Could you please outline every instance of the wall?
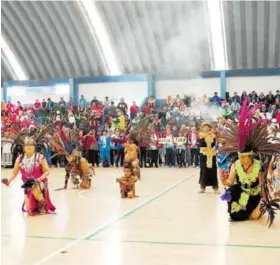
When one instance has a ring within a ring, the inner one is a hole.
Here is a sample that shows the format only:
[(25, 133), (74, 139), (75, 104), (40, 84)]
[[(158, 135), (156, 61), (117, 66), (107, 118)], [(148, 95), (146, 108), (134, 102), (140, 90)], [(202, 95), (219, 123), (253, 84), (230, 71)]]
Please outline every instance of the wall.
[(25, 105), (26, 104), (34, 104), (35, 100), (38, 99), (41, 103), (43, 99), (47, 100), (47, 98), (51, 98), (54, 102), (58, 102), (62, 96), (66, 102), (67, 101), (69, 100), (69, 85), (59, 85), (57, 86), (42, 86), (34, 87), (16, 86), (8, 87), (7, 90), (7, 96), (8, 100), (14, 103), (18, 101)]
[(155, 87), (156, 91), (156, 97), (159, 99), (165, 99), (170, 95), (175, 97), (178, 93), (181, 97), (186, 94), (189, 95), (193, 95), (197, 97), (201, 97), (206, 94), (208, 97), (213, 96), (214, 92), (220, 93), (220, 78), (199, 78), (195, 79), (175, 80), (160, 80), (156, 81)]
[(276, 90), (280, 89), (280, 76), (257, 76), (253, 77), (227, 77), (226, 80), (226, 91), (230, 93), (232, 96), (233, 92), (237, 92), (239, 94), (243, 93), (241, 91), (252, 92), (254, 89), (257, 93), (264, 92), (266, 95), (271, 89), (274, 94)]
[(119, 102), (121, 97), (124, 97), (127, 104), (130, 105), (132, 104), (132, 101), (136, 101), (137, 104), (140, 105), (144, 98), (148, 97), (148, 85), (147, 81), (141, 81), (137, 82), (117, 82), (99, 83), (79, 84), (79, 96), (84, 95), (87, 100), (91, 101), (95, 95), (99, 100), (104, 100), (105, 97), (108, 96), (110, 100), (114, 100), (116, 105)]

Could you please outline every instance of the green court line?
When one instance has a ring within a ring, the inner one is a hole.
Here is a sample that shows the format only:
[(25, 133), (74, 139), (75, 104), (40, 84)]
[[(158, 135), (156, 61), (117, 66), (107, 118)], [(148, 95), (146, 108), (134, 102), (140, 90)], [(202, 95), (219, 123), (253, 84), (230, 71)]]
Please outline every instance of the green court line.
[(256, 245), (236, 244), (223, 244), (205, 243), (185, 242), (175, 242), (155, 241), (146, 241), (128, 240), (124, 240), (119, 242), (125, 243), (129, 243), (146, 244), (152, 244), (167, 245), (171, 245), (180, 246), (178, 245), (185, 246), (196, 246), (215, 247), (228, 247), (247, 248), (259, 248), (276, 249), (280, 249), (280, 246), (274, 245), (270, 246), (266, 245)]
[[(162, 245), (184, 246), (192, 246), (213, 247), (228, 247), (241, 248), (245, 248), (276, 249), (280, 249), (280, 246), (274, 245), (268, 246), (270, 245), (261, 245), (239, 244), (224, 244), (206, 243), (184, 242), (175, 242), (159, 241), (127, 240), (121, 240), (117, 243), (130, 243), (141, 244)], [(57, 240), (75, 240), (79, 238), (64, 237), (36, 236), (28, 236), (27, 234), (26, 238), (38, 239)], [(92, 239), (86, 240), (85, 238), (85, 241), (102, 242), (110, 242), (110, 240), (98, 239)], [(11, 237), (11, 235), (2, 235), (2, 237)]]

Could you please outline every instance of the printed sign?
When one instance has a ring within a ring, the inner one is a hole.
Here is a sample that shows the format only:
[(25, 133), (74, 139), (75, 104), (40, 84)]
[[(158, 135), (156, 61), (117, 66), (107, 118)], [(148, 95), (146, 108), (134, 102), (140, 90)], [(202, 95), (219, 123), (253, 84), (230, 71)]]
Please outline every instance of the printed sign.
[(171, 139), (167, 138), (159, 138), (158, 140), (159, 144), (163, 144), (162, 145), (166, 144), (170, 144), (171, 143)]
[(175, 137), (174, 139), (174, 143), (186, 143), (187, 141), (186, 137)]

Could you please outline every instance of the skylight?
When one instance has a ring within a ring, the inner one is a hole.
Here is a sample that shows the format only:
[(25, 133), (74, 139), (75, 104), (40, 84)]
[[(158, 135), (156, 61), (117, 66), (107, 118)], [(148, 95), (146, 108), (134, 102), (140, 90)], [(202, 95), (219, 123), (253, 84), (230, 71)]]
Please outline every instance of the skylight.
[(93, 37), (97, 45), (99, 51), (103, 59), (107, 74), (110, 75), (121, 75), (121, 70), (118, 64), (118, 61), (108, 33), (104, 23), (97, 7), (95, 1), (80, 0), (81, 1), (77, 1), (80, 7), (82, 13)]
[(13, 73), (12, 74), (15, 80), (27, 80), (28, 78), (21, 67), (13, 52), (11, 51), (2, 35), (1, 38), (1, 48), (9, 64), (13, 71)]

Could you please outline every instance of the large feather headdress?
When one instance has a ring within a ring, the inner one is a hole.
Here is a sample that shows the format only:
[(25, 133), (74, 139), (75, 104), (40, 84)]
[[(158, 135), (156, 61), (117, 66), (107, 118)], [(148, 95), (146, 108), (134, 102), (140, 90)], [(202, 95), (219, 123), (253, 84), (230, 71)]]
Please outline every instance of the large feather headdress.
[(243, 103), (240, 110), (239, 117), (239, 122), (237, 123), (231, 121), (227, 121), (225, 125), (225, 130), (219, 134), (218, 140), (222, 142), (226, 143), (220, 150), (224, 153), (248, 152), (252, 152), (256, 154), (263, 155), (273, 155), (279, 153), (280, 147), (280, 139), (272, 135), (271, 134), (268, 129), (268, 125), (270, 121), (265, 119), (260, 119), (256, 120), (254, 116), (257, 111), (261, 105), (251, 106), (249, 104), (249, 98), (246, 98)]
[(78, 143), (77, 138), (78, 134), (77, 131), (63, 128), (58, 129), (54, 130), (53, 135), (51, 139), (50, 144), (56, 151), (57, 155), (65, 155), (68, 160), (69, 160), (75, 156), (79, 155), (77, 144)]
[(151, 126), (154, 120), (155, 116), (156, 115), (149, 115), (147, 116), (142, 118), (135, 124), (128, 126), (128, 133), (129, 131), (128, 138), (129, 142), (136, 142), (134, 141), (141, 142), (147, 144), (151, 143), (152, 128)]

